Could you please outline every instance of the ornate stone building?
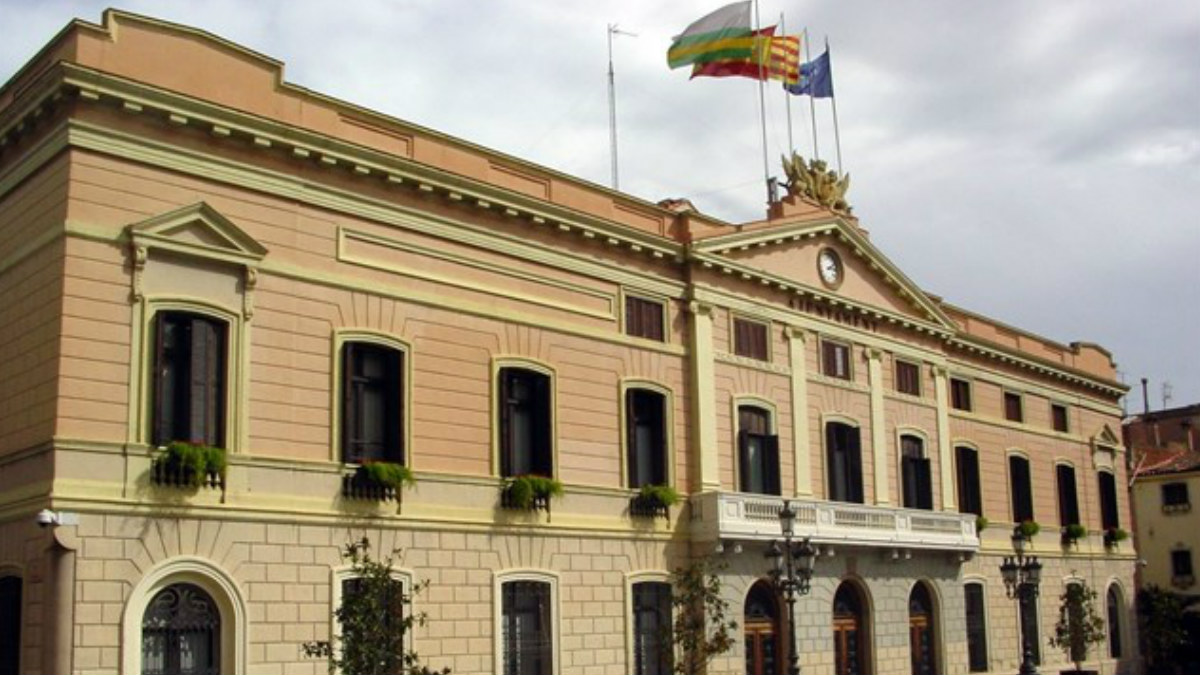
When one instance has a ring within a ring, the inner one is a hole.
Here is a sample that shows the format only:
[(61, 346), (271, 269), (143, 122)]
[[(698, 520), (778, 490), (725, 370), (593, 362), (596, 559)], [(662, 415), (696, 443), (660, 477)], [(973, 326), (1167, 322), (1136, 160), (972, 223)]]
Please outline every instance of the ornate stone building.
[[(1118, 602), (1099, 663), (1108, 672), (1131, 670), (1136, 658), (1130, 607), (1135, 554), (1128, 542), (1105, 545), (1104, 531), (1129, 524), (1117, 399), (1122, 393), (1109, 352), (1089, 343), (1060, 344), (954, 306), (921, 290), (874, 246), (843, 199), (781, 198), (762, 222), (722, 223), (681, 202), (649, 203), (289, 84), (279, 62), (195, 29), (110, 10), (100, 25), (72, 22), (0, 89), (0, 673), (322, 673), (325, 666), (301, 656), (302, 641), (329, 637), (346, 572), (338, 550), (363, 535), (382, 551), (398, 548), (404, 577), (431, 582), (415, 603), (430, 619), (411, 639), (426, 662), (462, 673), (659, 673), (664, 664), (653, 644), (669, 614), (668, 572), (698, 556), (723, 560), (723, 590), (745, 635), (711, 672), (777, 672), (786, 655), (786, 613), (766, 579), (765, 548), (780, 535), (777, 514), (786, 498), (798, 508), (797, 529), (820, 549), (811, 591), (797, 603), (798, 660), (808, 673), (1014, 672), (1021, 626), (1039, 646), (1047, 671), (1063, 660), (1045, 646), (1063, 585), (1079, 578)], [(1015, 521), (1043, 524), (1030, 546), (1045, 564), (1041, 597), (1019, 614), (999, 575)], [(370, 483), (366, 460), (398, 462), (418, 479), (410, 489)], [(565, 494), (545, 498), (502, 487), (529, 473), (557, 479)], [(638, 497), (642, 485), (672, 485), (686, 499), (664, 511)], [(220, 449), (192, 465), (177, 464), (187, 449), (180, 440)], [(1064, 524), (1083, 525), (1079, 540), (1063, 543)]]

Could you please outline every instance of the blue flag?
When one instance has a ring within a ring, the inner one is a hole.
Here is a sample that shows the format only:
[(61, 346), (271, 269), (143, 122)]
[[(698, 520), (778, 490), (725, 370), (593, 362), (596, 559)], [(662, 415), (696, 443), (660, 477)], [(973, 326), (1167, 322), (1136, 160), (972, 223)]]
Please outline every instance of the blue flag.
[(834, 96), (828, 47), (825, 52), (818, 58), (800, 65), (800, 77), (799, 82), (793, 85), (784, 85), (785, 90), (794, 95), (809, 95), (815, 98), (830, 98)]

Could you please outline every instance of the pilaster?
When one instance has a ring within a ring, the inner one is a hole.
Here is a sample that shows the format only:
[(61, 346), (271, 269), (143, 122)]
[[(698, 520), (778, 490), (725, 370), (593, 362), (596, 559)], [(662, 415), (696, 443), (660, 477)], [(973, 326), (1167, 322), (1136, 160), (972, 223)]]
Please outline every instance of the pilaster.
[(954, 469), (951, 444), (951, 435), (949, 425), (949, 378), (947, 369), (942, 366), (934, 366), (933, 371), (937, 412), (937, 427), (939, 462), (941, 481), (942, 506), (943, 510), (957, 510), (957, 501), (954, 486)]
[(720, 482), (717, 445), (714, 360), (713, 339), (713, 309), (711, 305), (693, 301), (687, 306), (692, 316), (691, 329), (691, 351), (693, 420), (695, 433), (695, 452), (698, 459), (701, 491), (720, 490)]
[(811, 442), (808, 413), (807, 366), (806, 354), (807, 332), (795, 326), (786, 326), (784, 335), (788, 339), (791, 374), (791, 407), (793, 434), (794, 496), (803, 497), (812, 496), (811, 473)]
[(870, 389), (871, 422), (874, 472), (875, 503), (881, 505), (891, 504), (890, 493), (889, 472), (890, 460), (886, 432), (884, 402), (884, 387), (882, 369), (882, 350), (872, 348), (867, 350), (868, 370)]

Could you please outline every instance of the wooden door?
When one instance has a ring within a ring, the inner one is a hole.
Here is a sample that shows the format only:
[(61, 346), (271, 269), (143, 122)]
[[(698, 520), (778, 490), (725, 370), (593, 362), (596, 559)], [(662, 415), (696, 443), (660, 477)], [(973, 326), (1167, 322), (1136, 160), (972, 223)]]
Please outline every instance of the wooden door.
[(777, 675), (779, 671), (780, 657), (779, 640), (772, 622), (758, 620), (751, 622), (746, 622), (745, 630), (746, 675)]

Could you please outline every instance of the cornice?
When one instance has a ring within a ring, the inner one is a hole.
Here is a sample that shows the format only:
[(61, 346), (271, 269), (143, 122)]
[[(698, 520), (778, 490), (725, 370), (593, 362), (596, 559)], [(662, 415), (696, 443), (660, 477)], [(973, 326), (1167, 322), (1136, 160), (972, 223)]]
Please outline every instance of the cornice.
[(980, 338), (961, 333), (948, 341), (947, 345), (971, 355), (981, 356), (1005, 365), (1010, 365), (1036, 374), (1054, 378), (1075, 385), (1115, 398), (1122, 396), (1130, 389), (1127, 385), (1102, 379), (1072, 368), (1015, 352)]

